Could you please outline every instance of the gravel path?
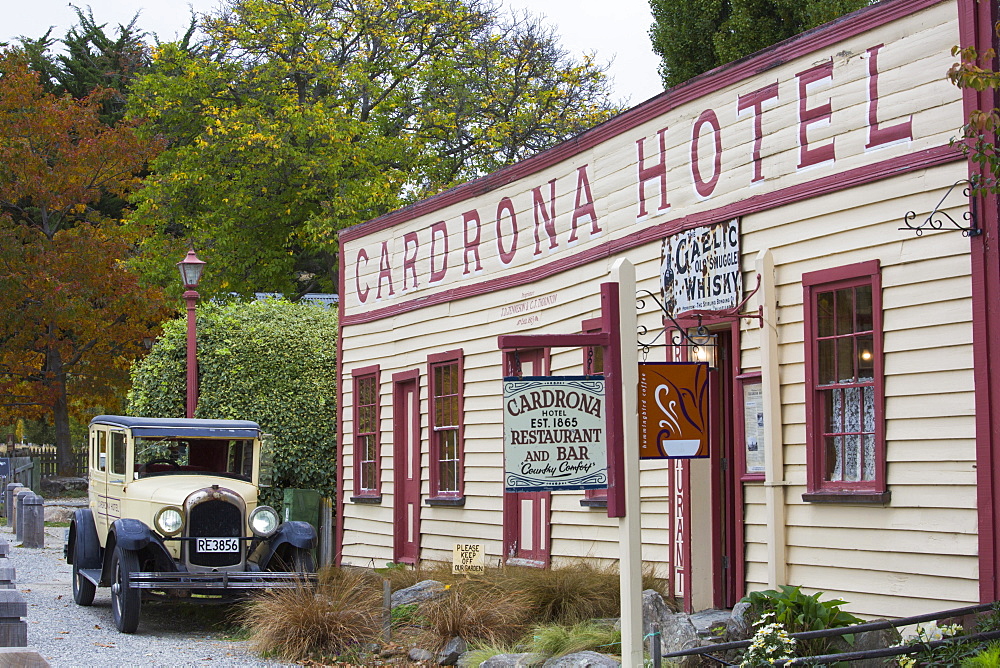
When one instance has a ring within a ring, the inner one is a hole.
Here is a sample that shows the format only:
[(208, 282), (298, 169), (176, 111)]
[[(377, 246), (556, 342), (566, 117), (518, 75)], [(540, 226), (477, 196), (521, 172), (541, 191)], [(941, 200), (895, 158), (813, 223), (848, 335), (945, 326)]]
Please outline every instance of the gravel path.
[(144, 601), (138, 633), (122, 634), (117, 631), (112, 620), (109, 587), (98, 588), (93, 606), (87, 607), (77, 606), (72, 599), (71, 568), (62, 556), (65, 528), (46, 528), (45, 548), (31, 549), (17, 546), (12, 531), (3, 525), (0, 536), (10, 545), (8, 563), (16, 568), (16, 586), (27, 602), (27, 625), (29, 649), (37, 650), (54, 668), (130, 666), (155, 667), (201, 666), (222, 667), (271, 667), (292, 665), (264, 660), (253, 654), (245, 642), (226, 639), (189, 614), (179, 613), (178, 606)]

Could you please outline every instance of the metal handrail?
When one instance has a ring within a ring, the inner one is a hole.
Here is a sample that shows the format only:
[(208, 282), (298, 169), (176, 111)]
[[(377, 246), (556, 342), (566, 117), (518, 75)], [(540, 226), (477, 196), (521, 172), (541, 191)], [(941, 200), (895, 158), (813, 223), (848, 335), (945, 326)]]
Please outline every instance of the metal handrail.
[[(826, 629), (789, 634), (793, 639), (808, 639), (837, 636), (904, 626), (912, 624), (968, 615), (993, 609), (996, 603), (988, 603), (890, 620), (883, 620), (844, 627)], [(695, 655), (703, 655), (748, 647), (753, 640), (742, 640), (699, 647), (663, 654), (663, 659)], [(885, 649), (900, 650), (883, 656), (889, 656), (914, 652), (925, 646), (935, 647), (941, 643), (946, 644), (954, 639)], [(835, 657), (845, 660), (846, 653), (821, 657), (803, 657), (800, 663), (813, 662), (824, 658)], [(1000, 637), (1000, 632), (992, 632), (973, 636), (960, 636), (972, 640), (982, 636), (991, 638)], [(865, 653), (865, 657), (875, 657), (884, 655)], [(715, 657), (706, 657), (726, 664)], [(797, 660), (790, 660), (787, 665), (792, 665)], [(870, 650), (874, 652), (887, 650)]]

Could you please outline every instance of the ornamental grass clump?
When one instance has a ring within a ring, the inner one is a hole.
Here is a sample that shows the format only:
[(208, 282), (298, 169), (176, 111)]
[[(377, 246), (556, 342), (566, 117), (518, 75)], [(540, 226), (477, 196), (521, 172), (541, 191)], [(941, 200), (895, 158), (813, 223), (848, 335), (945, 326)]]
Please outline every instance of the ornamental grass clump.
[(348, 652), (377, 639), (381, 629), (382, 619), (381, 588), (369, 573), (359, 570), (325, 569), (321, 575), (319, 584), (314, 587), (306, 583), (295, 588), (270, 590), (250, 600), (240, 614), (239, 620), (251, 633), (250, 646), (259, 654), (297, 662), (319, 657), (329, 657)]
[(583, 622), (569, 626), (555, 625), (534, 628), (531, 651), (553, 657), (558, 657), (588, 650), (606, 654), (621, 655), (621, 631), (610, 624), (602, 624), (594, 622)]
[(796, 642), (794, 638), (790, 637), (784, 625), (774, 620), (774, 612), (766, 612), (754, 625), (756, 631), (750, 645), (745, 652), (740, 663), (741, 668), (748, 668), (771, 665), (794, 658)]
[(438, 637), (442, 644), (457, 636), (469, 641), (480, 641), (493, 645), (510, 643), (523, 636), (532, 613), (528, 599), (520, 593), (505, 591), (471, 582), (450, 585), (447, 595), (421, 605), (421, 614)]

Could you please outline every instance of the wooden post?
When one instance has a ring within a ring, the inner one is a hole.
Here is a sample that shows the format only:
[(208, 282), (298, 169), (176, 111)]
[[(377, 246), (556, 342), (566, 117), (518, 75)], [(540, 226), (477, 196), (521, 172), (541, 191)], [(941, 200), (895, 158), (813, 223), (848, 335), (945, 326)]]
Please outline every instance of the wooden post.
[(22, 618), (26, 617), (27, 609), (26, 602), (19, 591), (12, 589), (0, 589), (0, 647), (28, 647), (26, 621)]
[(15, 494), (15, 502), (14, 506), (15, 510), (14, 526), (15, 530), (15, 538), (17, 543), (23, 542), (23, 506), (25, 498), (29, 495), (34, 494), (28, 488), (22, 488)]
[(43, 498), (37, 494), (31, 493), (24, 498), (23, 507), (23, 520), (22, 524), (23, 536), (22, 546), (28, 548), (44, 548), (44, 515)]

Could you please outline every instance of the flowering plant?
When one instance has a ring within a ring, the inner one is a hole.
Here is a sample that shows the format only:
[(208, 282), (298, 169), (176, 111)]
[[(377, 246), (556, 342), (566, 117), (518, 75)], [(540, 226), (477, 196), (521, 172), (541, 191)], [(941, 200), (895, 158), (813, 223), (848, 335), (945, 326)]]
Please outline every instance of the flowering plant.
[(784, 625), (773, 620), (774, 612), (767, 612), (753, 625), (757, 629), (750, 645), (747, 649), (740, 664), (741, 668), (772, 665), (778, 662), (794, 658), (795, 639), (790, 637)]
[[(912, 668), (918, 664), (927, 666), (942, 665), (956, 665), (960, 660), (973, 651), (973, 647), (968, 647), (961, 644), (946, 647), (940, 647), (936, 649), (926, 648), (917, 653), (916, 657), (908, 656), (897, 657), (897, 664), (902, 668)], [(923, 645), (927, 643), (963, 635), (964, 629), (961, 624), (949, 624), (939, 626), (932, 621), (928, 626), (917, 625), (914, 634), (908, 635), (904, 641), (903, 645)]]

